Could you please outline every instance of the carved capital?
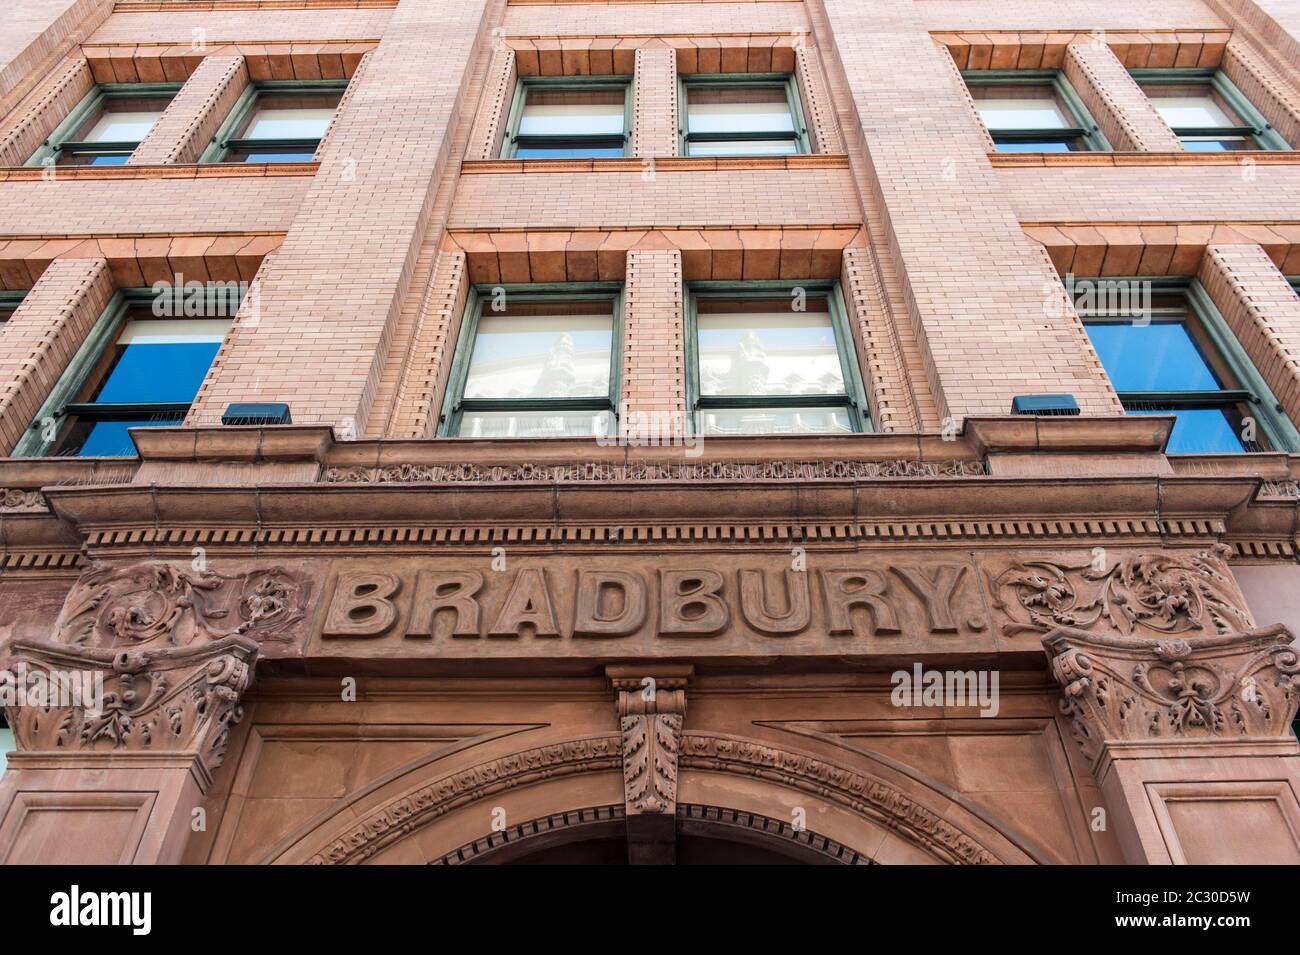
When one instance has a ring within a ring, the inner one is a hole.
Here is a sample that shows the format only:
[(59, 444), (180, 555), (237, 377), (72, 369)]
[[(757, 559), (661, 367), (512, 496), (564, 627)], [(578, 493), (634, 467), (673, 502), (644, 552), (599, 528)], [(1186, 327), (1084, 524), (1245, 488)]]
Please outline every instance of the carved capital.
[(1057, 629), (1044, 638), (1053, 674), (1063, 689), (1062, 711), (1070, 717), (1074, 736), (1090, 759), (1097, 760), (1111, 744), (1140, 742), (1160, 744), (1272, 739), (1286, 735), (1300, 700), (1300, 660), (1289, 631), (1281, 625), (1227, 634), (1163, 640), (1093, 634), (1066, 628)]
[(686, 687), (691, 674), (690, 667), (662, 667), (656, 668), (610, 667), (607, 671), (617, 695), (617, 710), (620, 722), (624, 779), (625, 810), (628, 828), (630, 862), (667, 863), (675, 858), (675, 823), (678, 777), (678, 762), (686, 705)]
[(195, 757), (209, 778), (224, 757), (229, 731), (242, 717), (241, 698), (252, 680), (259, 645), (246, 637), (234, 635), (187, 647), (140, 650), (96, 649), (33, 641), (15, 641), (4, 669), (12, 685), (6, 688), (6, 713), (20, 750), (40, 752), (126, 754), (181, 754)]

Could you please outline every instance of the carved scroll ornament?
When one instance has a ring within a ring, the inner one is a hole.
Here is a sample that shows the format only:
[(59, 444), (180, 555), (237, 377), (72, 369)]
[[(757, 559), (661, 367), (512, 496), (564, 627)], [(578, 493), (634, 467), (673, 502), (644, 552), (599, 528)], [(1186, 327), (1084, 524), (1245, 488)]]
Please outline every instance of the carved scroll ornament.
[(82, 576), (67, 601), (57, 629), (59, 642), (80, 646), (114, 648), (127, 647), (182, 646), (245, 634), (261, 642), (291, 640), (293, 627), (304, 619), (311, 586), (283, 568), (274, 567), (231, 576), (167, 562), (149, 561), (121, 568), (99, 564)]
[(5, 707), (21, 751), (83, 751), (183, 753), (197, 756), (210, 775), (225, 755), (229, 729), (242, 718), (241, 697), (251, 682), (258, 644), (242, 636), (228, 636), (205, 644), (182, 649), (124, 650), (87, 649), (34, 641), (14, 641), (6, 669), (22, 672), (42, 671), (47, 686), (55, 687), (71, 673), (80, 677), (80, 686), (102, 682), (102, 697), (69, 702), (52, 693), (42, 702)]
[(1226, 561), (1232, 549), (1218, 544), (1213, 549), (1188, 556), (1168, 553), (1141, 555), (1111, 562), (1103, 560), (1067, 564), (1043, 560), (1020, 561), (989, 580), (995, 608), (1005, 611), (1010, 620), (1002, 625), (1004, 635), (1028, 631), (1046, 632), (1061, 627), (1135, 634), (1223, 633), (1247, 630), (1253, 625)]
[(1235, 634), (1163, 640), (1123, 638), (1088, 634), (1075, 630), (1058, 630), (1044, 640), (1053, 674), (1064, 690), (1062, 710), (1071, 720), (1072, 732), (1087, 757), (1096, 759), (1107, 742), (1278, 737), (1288, 733), (1300, 699), (1300, 658), (1285, 627), (1277, 626)]
[(675, 676), (654, 678), (616, 677), (612, 682), (617, 692), (623, 753), (625, 808), (629, 817), (640, 813), (672, 816), (675, 812), (678, 780), (677, 763), (686, 705), (686, 677)]

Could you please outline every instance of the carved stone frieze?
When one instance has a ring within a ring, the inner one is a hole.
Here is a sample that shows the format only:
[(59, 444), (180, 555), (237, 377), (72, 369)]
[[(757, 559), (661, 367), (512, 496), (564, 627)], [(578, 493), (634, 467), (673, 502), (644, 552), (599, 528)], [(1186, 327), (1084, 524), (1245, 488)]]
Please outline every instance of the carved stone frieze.
[(1280, 737), (1288, 733), (1300, 699), (1300, 660), (1289, 632), (1282, 626), (1230, 634), (1164, 640), (1091, 634), (1071, 629), (1058, 629), (1044, 639), (1053, 674), (1063, 689), (1062, 711), (1070, 718), (1073, 733), (1087, 757), (1096, 760), (1108, 743)]
[[(185, 648), (158, 647), (146, 650), (95, 649), (32, 641), (14, 641), (6, 672), (24, 674), (24, 683), (31, 682), (28, 674), (39, 673), (46, 692), (40, 701), (24, 698), (20, 705), (6, 706), (6, 714), (21, 751), (82, 751), (181, 753), (196, 755), (210, 775), (225, 755), (229, 729), (242, 718), (241, 697), (251, 682), (259, 645), (244, 636), (233, 635)], [(71, 683), (82, 689), (74, 698), (61, 694)]]
[(7, 488), (0, 488), (0, 513), (42, 513), (50, 510), (43, 494), (38, 490)]
[(56, 630), (59, 642), (88, 647), (130, 647), (182, 646), (245, 634), (260, 642), (289, 640), (294, 626), (305, 618), (311, 593), (310, 582), (283, 568), (275, 567), (228, 575), (163, 561), (150, 561), (122, 567), (97, 564), (82, 576), (68, 598)]
[(912, 460), (865, 461), (855, 460), (793, 462), (787, 461), (656, 463), (622, 464), (596, 463), (530, 464), (491, 466), (467, 464), (447, 465), (402, 464), (377, 467), (326, 467), (319, 480), (324, 483), (399, 484), (412, 483), (619, 483), (660, 481), (845, 480), (987, 476), (983, 462), (957, 459), (931, 462)]
[(1232, 549), (1223, 544), (1189, 556), (1167, 553), (1144, 554), (1112, 561), (1099, 549), (1092, 561), (1064, 563), (1047, 560), (1023, 560), (988, 579), (994, 607), (1011, 618), (1001, 625), (1004, 634), (1069, 627), (1085, 630), (1108, 630), (1124, 634), (1226, 633), (1251, 628), (1252, 620), (1226, 561)]

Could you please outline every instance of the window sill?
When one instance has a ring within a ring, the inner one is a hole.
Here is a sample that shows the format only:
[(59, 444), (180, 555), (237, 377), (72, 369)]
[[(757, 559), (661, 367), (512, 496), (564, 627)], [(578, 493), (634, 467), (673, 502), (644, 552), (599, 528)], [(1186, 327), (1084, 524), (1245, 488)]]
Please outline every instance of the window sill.
[(1062, 153), (1016, 153), (992, 152), (988, 154), (991, 164), (996, 167), (1047, 166), (1166, 166), (1187, 165), (1194, 166), (1221, 165), (1242, 166), (1247, 156), (1255, 165), (1300, 165), (1300, 151), (1275, 151), (1253, 150), (1249, 151), (1214, 153), (1179, 152), (1084, 152)]
[(0, 182), (42, 181), (49, 176), (48, 169), (54, 169), (53, 179), (57, 181), (82, 180), (130, 180), (271, 177), (313, 177), (320, 166), (319, 162), (305, 163), (189, 164), (176, 164), (121, 166), (88, 166), (16, 167), (0, 168)]
[[(848, 168), (848, 157), (843, 154), (805, 154), (793, 156), (746, 157), (653, 157), (653, 168), (658, 172), (743, 169), (773, 169)], [(541, 173), (554, 172), (642, 172), (647, 166), (647, 159), (638, 156), (601, 159), (539, 159), (463, 160), (461, 174)]]

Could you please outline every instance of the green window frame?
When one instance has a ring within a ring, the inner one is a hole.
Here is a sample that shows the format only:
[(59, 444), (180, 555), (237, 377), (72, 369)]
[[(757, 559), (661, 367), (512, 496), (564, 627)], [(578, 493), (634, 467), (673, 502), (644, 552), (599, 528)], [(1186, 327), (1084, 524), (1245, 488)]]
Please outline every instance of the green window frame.
[(1212, 137), (1225, 138), (1242, 137), (1253, 138), (1259, 151), (1289, 151), (1293, 148), (1270, 124), (1243, 92), (1218, 68), (1134, 68), (1129, 72), (1144, 90), (1151, 86), (1170, 85), (1204, 84), (1207, 88), (1219, 94), (1244, 122), (1244, 126), (1170, 127), (1181, 140), (1194, 137)]
[[(618, 282), (552, 283), (476, 285), (469, 291), (439, 421), (438, 437), (458, 437), (465, 412), (551, 412), (582, 411), (605, 412), (609, 414), (609, 434), (617, 434), (622, 362), (623, 322), (623, 284)], [(611, 303), (612, 326), (608, 393), (602, 396), (550, 398), (465, 398), (464, 394), (479, 323), (484, 307), (492, 303), (494, 295), (503, 295), (510, 302), (549, 302), (598, 301)]]
[(1028, 88), (1051, 88), (1074, 126), (1066, 128), (1014, 129), (987, 129), (996, 145), (1032, 142), (1068, 142), (1076, 139), (1082, 141), (1089, 151), (1112, 151), (1112, 147), (1082, 100), (1062, 70), (1044, 70), (963, 70), (961, 74), (970, 90), (992, 86), (1020, 86)]
[[(153, 289), (134, 288), (117, 290), (88, 333), (13, 450), (13, 457), (48, 457), (69, 417), (90, 421), (133, 420), (150, 419), (155, 421), (180, 424), (192, 407), (192, 402), (136, 402), (130, 403), (76, 402), (72, 400), (88, 382), (106, 348), (115, 343), (132, 309), (152, 307), (160, 294)], [(41, 426), (47, 420), (55, 422), (53, 430)], [(232, 307), (229, 318), (233, 321), (235, 311)], [(54, 431), (53, 437), (47, 437), (47, 430)]]
[[(703, 434), (702, 412), (713, 410), (739, 410), (757, 408), (822, 408), (830, 406), (844, 406), (853, 432), (869, 432), (873, 429), (856, 347), (847, 319), (847, 312), (838, 281), (751, 281), (747, 282), (707, 281), (690, 282), (685, 285), (685, 347), (687, 404), (692, 428), (696, 434)], [(845, 391), (844, 395), (702, 395), (700, 380), (699, 330), (699, 304), (702, 299), (768, 299), (778, 296), (792, 296), (800, 288), (809, 297), (825, 297), (836, 344)]]
[(249, 84), (219, 128), (200, 159), (203, 164), (224, 163), (232, 152), (251, 150), (262, 151), (284, 150), (315, 153), (320, 143), (320, 138), (263, 138), (244, 139), (235, 137), (263, 96), (279, 94), (316, 94), (343, 93), (348, 85), (348, 80), (301, 80), (297, 81), (257, 81)]
[[(1273, 451), (1300, 452), (1300, 433), (1199, 281), (1193, 278), (1135, 277), (1130, 279), (1074, 280), (1076, 287), (1090, 280), (1103, 285), (1120, 281), (1150, 284), (1152, 294), (1182, 294), (1187, 309), (1151, 309), (1148, 317), (1151, 322), (1182, 319), (1198, 323), (1215, 355), (1204, 357), (1212, 368), (1216, 357), (1236, 383), (1236, 388), (1205, 391), (1116, 391), (1126, 410), (1145, 406), (1145, 411), (1247, 407), (1258, 424), (1257, 433)], [(1096, 313), (1079, 309), (1079, 315), (1084, 324), (1130, 324), (1133, 320), (1132, 313)], [(1244, 447), (1245, 451), (1267, 450), (1256, 441), (1254, 447)]]
[(27, 161), (24, 166), (57, 165), (61, 156), (68, 155), (103, 156), (128, 156), (140, 145), (139, 141), (103, 142), (83, 142), (72, 138), (81, 126), (109, 100), (119, 101), (173, 97), (181, 88), (181, 84), (173, 83), (153, 84), (99, 84), (78, 103)]
[[(691, 156), (691, 143), (739, 143), (783, 139), (788, 139), (795, 144), (797, 154), (807, 154), (811, 152), (810, 140), (794, 73), (722, 73), (718, 74), (679, 74), (678, 103), (678, 130), (681, 156)], [(704, 132), (690, 132), (688, 95), (691, 89), (709, 87), (772, 88), (779, 87), (784, 90), (792, 119), (793, 129), (790, 133), (775, 133), (770, 131)]]
[(20, 306), (26, 295), (27, 291), (0, 291), (0, 331), (4, 328), (14, 312)]
[[(521, 76), (517, 81), (501, 152), (502, 159), (545, 159), (550, 157), (516, 157), (519, 148), (580, 149), (620, 149), (623, 156), (628, 155), (632, 128), (632, 114), (631, 99), (632, 77), (623, 75), (565, 77)], [(621, 134), (539, 134), (521, 135), (519, 131), (528, 95), (534, 90), (621, 90), (624, 98), (623, 126)]]
[(4, 774), (7, 768), (7, 754), (16, 748), (15, 740), (13, 731), (9, 726), (4, 710), (0, 709), (0, 777)]

